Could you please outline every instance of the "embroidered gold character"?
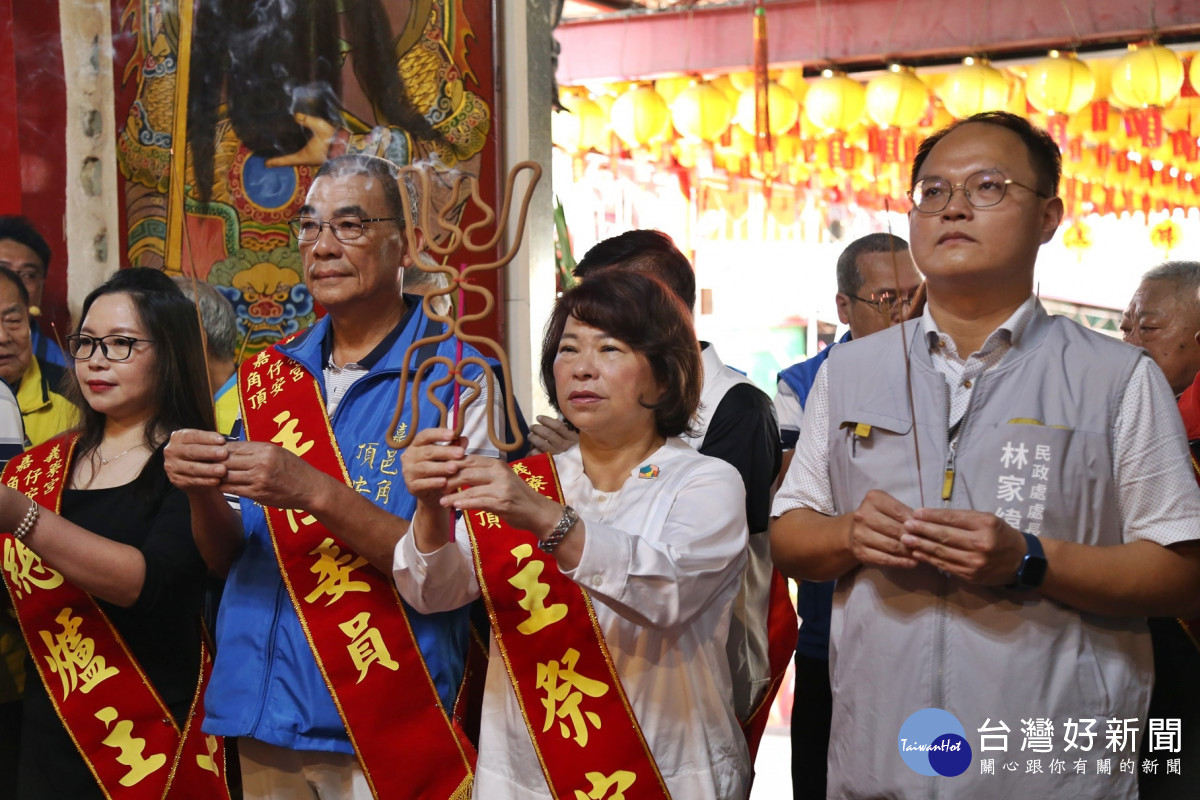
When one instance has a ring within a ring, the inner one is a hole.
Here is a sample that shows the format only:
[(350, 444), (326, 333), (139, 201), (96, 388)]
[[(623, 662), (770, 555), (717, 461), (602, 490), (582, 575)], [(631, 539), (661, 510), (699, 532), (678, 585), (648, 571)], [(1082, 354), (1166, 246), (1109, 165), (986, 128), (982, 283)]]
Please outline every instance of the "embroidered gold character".
[(375, 442), (366, 442), (359, 444), (356, 456), (356, 462), (361, 463), (367, 463), (370, 469), (375, 468), (374, 462), (376, 457), (378, 444)]
[(279, 444), (292, 453), (302, 457), (315, 445), (312, 440), (302, 443), (303, 433), (297, 430), (298, 420), (291, 418), (290, 412), (285, 410), (274, 417), (273, 421), (280, 426), (279, 430), (270, 441)]
[[(586, 794), (580, 790), (575, 790), (575, 800), (625, 800), (623, 792), (631, 787), (636, 780), (636, 773), (624, 770), (617, 770), (610, 777), (598, 772), (588, 772), (584, 775), (591, 784), (591, 790)], [(611, 788), (612, 793), (608, 794)]]
[(357, 683), (361, 683), (366, 676), (368, 668), (375, 662), (392, 671), (396, 671), (399, 666), (391, 657), (379, 631), (369, 625), (370, 612), (363, 612), (338, 626), (345, 635), (353, 640), (347, 647), (355, 667), (361, 672)]
[(63, 608), (55, 620), (63, 629), (52, 636), (47, 630), (38, 631), (50, 654), (45, 660), (51, 671), (59, 675), (62, 686), (62, 700), (66, 699), (72, 691), (78, 687), (83, 694), (87, 694), (102, 681), (117, 674), (119, 669), (107, 666), (104, 657), (95, 654), (95, 645), (93, 639), (78, 634), (83, 618), (71, 616), (72, 608)]
[(117, 762), (130, 768), (128, 773), (118, 781), (123, 786), (133, 786), (163, 766), (167, 760), (165, 754), (155, 754), (146, 759), (142, 754), (146, 744), (145, 739), (131, 736), (133, 725), (129, 720), (119, 720), (115, 727), (110, 724), (119, 717), (115, 708), (108, 706), (96, 712), (95, 717), (103, 722), (110, 731), (101, 744), (121, 750), (120, 754), (116, 757)]
[[(550, 591), (550, 587), (539, 580), (545, 566), (542, 561), (533, 560), (527, 563), (519, 573), (509, 579), (509, 584), (525, 592), (517, 604), (523, 609), (531, 613), (529, 618), (518, 625), (518, 631), (527, 635), (535, 633), (567, 616), (568, 606), (559, 602), (547, 607), (544, 602)], [(518, 565), (534, 553), (531, 544), (523, 543), (509, 551), (516, 557)]]
[(379, 470), (382, 474), (391, 475), (397, 475), (398, 471), (394, 464), (399, 451), (388, 448), (386, 450), (384, 459), (381, 461)]
[(42, 589), (55, 589), (63, 583), (63, 576), (45, 565), (36, 554), (22, 543), (10, 537), (4, 541), (3, 567), (9, 578), (9, 582), (19, 599), (31, 593), (35, 586)]
[[(553, 661), (537, 664), (537, 687), (546, 691), (542, 702), (546, 710), (543, 732), (549, 731), (556, 716), (559, 720), (559, 729), (563, 738), (569, 738), (573, 727), (575, 742), (583, 748), (587, 745), (589, 734), (587, 722), (599, 730), (601, 726), (601, 717), (593, 712), (581, 710), (580, 705), (584, 696), (595, 698), (601, 697), (608, 692), (609, 686), (602, 682), (588, 678), (576, 672), (575, 667), (579, 657), (579, 652), (569, 647), (561, 662)], [(569, 720), (571, 724), (569, 728), (563, 720)]]
[(525, 482), (533, 489), (540, 492), (546, 486), (546, 479), (540, 476), (531, 475), (525, 478)]
[(480, 510), (475, 512), (479, 525), (485, 528), (499, 528), (500, 524), (499, 517), (493, 513)]
[(368, 563), (367, 559), (360, 556), (356, 558), (352, 553), (342, 554), (339, 547), (335, 545), (332, 538), (326, 538), (308, 555), (318, 555), (319, 559), (311, 566), (310, 571), (319, 576), (317, 586), (305, 598), (306, 602), (312, 603), (323, 595), (329, 595), (327, 606), (338, 600), (348, 591), (365, 592), (371, 590), (368, 583), (350, 578), (352, 572)]
[(300, 525), (308, 526), (316, 522), (316, 518), (311, 514), (305, 513), (305, 515), (297, 520), (297, 512), (303, 510), (291, 509), (285, 509), (286, 516), (288, 520), (292, 533), (298, 532)]
[(248, 374), (246, 382), (246, 390), (257, 389), (262, 388), (261, 374), (255, 371)]
[(215, 756), (218, 749), (218, 739), (213, 735), (207, 735), (205, 738), (205, 744), (208, 752), (207, 755), (200, 754), (195, 757), (197, 766), (220, 777), (220, 768), (218, 764), (218, 760)]
[(253, 364), (254, 368), (258, 368), (264, 365), (270, 359), (270, 355), (268, 351), (264, 350), (258, 353)]

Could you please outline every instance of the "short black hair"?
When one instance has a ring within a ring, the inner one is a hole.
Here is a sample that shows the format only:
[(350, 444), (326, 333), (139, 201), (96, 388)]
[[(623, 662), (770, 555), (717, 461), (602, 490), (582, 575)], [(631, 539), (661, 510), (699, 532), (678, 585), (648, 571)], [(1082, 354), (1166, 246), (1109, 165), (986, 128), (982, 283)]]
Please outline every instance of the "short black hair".
[(544, 332), (540, 365), (542, 382), (552, 406), (561, 413), (553, 370), (559, 346), (569, 316), (594, 327), (623, 342), (647, 358), (655, 379), (663, 389), (663, 396), (657, 404), (642, 404), (654, 410), (656, 429), (660, 436), (671, 437), (691, 432), (695, 413), (699, 405), (702, 377), (700, 351), (689, 313), (678, 296), (661, 281), (649, 274), (618, 269), (600, 269), (594, 275), (560, 296)]
[(1034, 125), (1023, 117), (1004, 111), (989, 111), (976, 114), (954, 122), (930, 135), (919, 146), (911, 167), (910, 188), (917, 182), (920, 169), (934, 147), (949, 133), (964, 125), (976, 123), (993, 125), (1005, 128), (1017, 134), (1025, 145), (1032, 166), (1037, 176), (1038, 190), (1048, 197), (1057, 196), (1062, 172), (1062, 155), (1057, 143), (1045, 130)]
[(696, 288), (694, 271), (689, 261), (675, 246), (673, 241), (666, 233), (651, 229), (639, 229), (629, 231), (601, 241), (588, 250), (573, 272), (576, 278), (582, 279), (602, 268), (617, 267), (632, 271), (649, 273), (665, 283), (683, 302), (689, 312), (694, 308)]
[(0, 240), (13, 240), (31, 249), (37, 256), (42, 263), (43, 273), (48, 272), (51, 258), (51, 250), (45, 239), (28, 219), (22, 216), (0, 216)]
[(900, 237), (887, 233), (872, 233), (855, 240), (843, 250), (837, 261), (836, 273), (838, 292), (850, 296), (856, 295), (861, 288), (864, 280), (858, 265), (860, 256), (879, 253), (887, 254), (909, 251), (909, 243)]

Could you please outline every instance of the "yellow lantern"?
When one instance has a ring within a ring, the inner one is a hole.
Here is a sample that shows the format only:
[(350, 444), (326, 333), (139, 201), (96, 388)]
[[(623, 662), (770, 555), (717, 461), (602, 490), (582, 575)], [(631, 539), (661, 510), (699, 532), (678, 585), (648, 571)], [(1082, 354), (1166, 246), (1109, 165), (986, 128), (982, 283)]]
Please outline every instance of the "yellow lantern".
[(755, 87), (756, 77), (754, 70), (741, 70), (729, 73), (728, 76), (731, 85), (740, 93)]
[(728, 127), (733, 115), (733, 108), (724, 93), (708, 84), (694, 81), (692, 86), (682, 91), (671, 104), (671, 117), (675, 128), (681, 135), (690, 139), (711, 142), (722, 136)]
[(1009, 87), (1003, 73), (991, 66), (987, 60), (967, 57), (963, 66), (950, 73), (939, 90), (939, 95), (948, 111), (960, 120), (981, 112), (1004, 109), (1008, 101)]
[(825, 70), (820, 78), (811, 83), (806, 97), (805, 108), (806, 115), (814, 125), (823, 130), (845, 131), (854, 125), (862, 115), (866, 102), (866, 91), (862, 84), (848, 77), (844, 73)]
[(1188, 131), (1200, 135), (1200, 97), (1178, 97), (1169, 109), (1163, 112), (1162, 119), (1164, 128), (1171, 131)]
[[(790, 92), (774, 82), (769, 82), (767, 94), (769, 129), (772, 136), (778, 136), (792, 129), (795, 125), (799, 115), (800, 106)], [(736, 117), (738, 125), (751, 134), (755, 133), (755, 117), (756, 105), (755, 90), (753, 86), (743, 91), (737, 103)]]
[(1084, 108), (1093, 98), (1096, 86), (1095, 79), (1087, 65), (1071, 53), (1062, 54), (1056, 50), (1052, 50), (1047, 58), (1041, 60), (1030, 69), (1026, 77), (1025, 92), (1029, 103), (1039, 111), (1049, 114), (1075, 114)]
[(893, 63), (888, 72), (873, 79), (866, 86), (866, 105), (869, 116), (878, 126), (906, 128), (914, 126), (925, 116), (929, 101), (929, 93), (924, 83), (917, 77), (912, 69)]
[(1188, 74), (1191, 86), (1195, 91), (1200, 92), (1200, 52), (1191, 54), (1191, 59)]
[(1114, 68), (1112, 79), (1113, 93), (1121, 103), (1130, 108), (1162, 107), (1168, 104), (1178, 96), (1183, 83), (1184, 75), (1182, 61), (1173, 51), (1158, 44), (1142, 46), (1131, 44), (1128, 53), (1118, 61)]
[(560, 92), (560, 101), (566, 110), (553, 113), (551, 131), (553, 144), (572, 154), (582, 152), (590, 149), (603, 150), (607, 148), (607, 119), (601, 107), (583, 92), (565, 89)]
[(678, 95), (688, 88), (695, 82), (695, 78), (688, 75), (657, 79), (654, 83), (654, 88), (667, 104), (670, 105)]
[(665, 102), (651, 86), (646, 85), (632, 89), (619, 97), (613, 104), (611, 111), (611, 125), (614, 132), (630, 147), (644, 147), (661, 140), (669, 133), (671, 122), (670, 110)]
[(803, 105), (808, 91), (809, 85), (804, 77), (802, 69), (798, 68), (784, 68), (780, 73), (777, 82), (780, 86), (788, 90), (799, 104)]

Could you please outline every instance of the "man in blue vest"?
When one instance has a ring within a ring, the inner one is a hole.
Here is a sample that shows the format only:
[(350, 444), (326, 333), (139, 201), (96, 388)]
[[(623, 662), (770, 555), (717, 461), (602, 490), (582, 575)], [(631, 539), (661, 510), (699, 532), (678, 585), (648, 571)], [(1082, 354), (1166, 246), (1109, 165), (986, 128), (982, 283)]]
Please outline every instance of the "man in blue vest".
[[(927, 304), (922, 317), (835, 349), (816, 376), (793, 460), (772, 508), (771, 550), (779, 569), (799, 579), (837, 580), (829, 638), (833, 708), (828, 767), (830, 798), (1089, 798), (1136, 797), (1139, 737), (1158, 734), (1164, 762), (1170, 757), (1170, 720), (1146, 719), (1154, 667), (1147, 616), (1196, 616), (1200, 606), (1200, 498), (1171, 389), (1147, 353), (1045, 312), (1033, 293), (1035, 258), (1062, 221), (1061, 155), (1052, 137), (1013, 113), (989, 112), (964, 119), (932, 135), (919, 148), (912, 167), (911, 252), (926, 281)], [(1054, 774), (1065, 763), (1073, 774)]]
[[(308, 380), (282, 386), (297, 396), (316, 380), (345, 480), (313, 467), (303, 456), (268, 441), (231, 441), (214, 432), (177, 431), (167, 448), (166, 467), (173, 482), (189, 493), (195, 538), (211, 570), (228, 577), (217, 621), (217, 655), (205, 701), (204, 732), (238, 738), (245, 798), (259, 800), (288, 796), (366, 800), (373, 794), (332, 693), (316, 661), (308, 636), (286, 588), (263, 508), (296, 509), (301, 522), (317, 521), (361, 556), (344, 569), (377, 569), (389, 580), (395, 543), (406, 533), (416, 503), (399, 478), (399, 454), (386, 440), (408, 349), (415, 341), (441, 334), (445, 325), (424, 315), (419, 297), (402, 294), (403, 271), (414, 266), (417, 255), (409, 247), (397, 168), (385, 159), (349, 154), (323, 164), (293, 225), (304, 266), (306, 286), (328, 315), (276, 349)], [(468, 608), (424, 616), (407, 608), (407, 619), (427, 672), (443, 710), (452, 708), (463, 673), (468, 639)], [(471, 452), (498, 456), (486, 433), (489, 398), (485, 383), (485, 397), (462, 405)], [(455, 359), (457, 340), (451, 337), (409, 358), (410, 369), (434, 354)], [(437, 426), (439, 417), (426, 392), (420, 392), (419, 427)], [(389, 733), (425, 737), (409, 720), (397, 714)], [(428, 765), (400, 760), (386, 767), (416, 775)], [(453, 406), (454, 382), (437, 388), (443, 407)], [(407, 396), (398, 437), (403, 436), (415, 414)], [(241, 498), (239, 515), (226, 504), (222, 491)], [(435, 386), (446, 370), (436, 366), (426, 382)], [(479, 355), (470, 345), (461, 345), (463, 356)], [(379, 732), (359, 730), (356, 743)], [(468, 377), (479, 378), (480, 368), (468, 366)], [(417, 251), (423, 247), (423, 235), (417, 231)]]
[[(826, 765), (832, 700), (828, 672), (829, 626), (834, 582), (799, 581), (797, 609), (801, 622), (795, 657), (795, 686), (791, 722), (793, 800), (824, 800), (826, 793)], [(836, 269), (838, 292), (835, 299), (840, 321), (850, 327), (840, 342), (864, 338), (903, 320), (921, 280), (904, 239), (885, 233), (873, 233), (853, 241), (839, 256)], [(808, 359), (788, 367), (779, 374), (775, 403), (786, 467), (800, 431), (804, 405), (819, 368), (837, 342)]]

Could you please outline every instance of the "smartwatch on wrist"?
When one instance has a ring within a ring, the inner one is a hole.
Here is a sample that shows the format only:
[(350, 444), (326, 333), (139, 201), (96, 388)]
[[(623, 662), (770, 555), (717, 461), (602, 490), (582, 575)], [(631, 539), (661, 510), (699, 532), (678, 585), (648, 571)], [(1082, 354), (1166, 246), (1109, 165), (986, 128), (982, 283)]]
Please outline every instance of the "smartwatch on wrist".
[(1028, 548), (1016, 575), (1016, 580), (1007, 587), (1021, 591), (1033, 590), (1039, 588), (1044, 581), (1048, 567), (1048, 563), (1042, 546), (1038, 537), (1031, 534), (1022, 532)]

